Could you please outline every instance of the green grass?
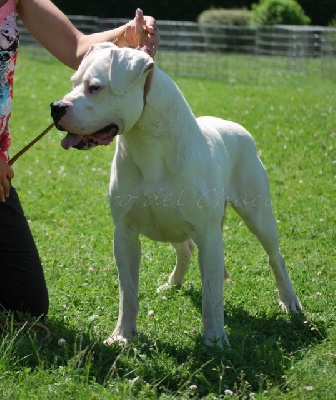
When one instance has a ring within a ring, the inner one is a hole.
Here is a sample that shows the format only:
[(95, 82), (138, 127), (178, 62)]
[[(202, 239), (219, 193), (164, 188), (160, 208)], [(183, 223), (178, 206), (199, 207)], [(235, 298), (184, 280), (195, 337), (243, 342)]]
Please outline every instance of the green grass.
[[(266, 74), (255, 80), (232, 83), (202, 79), (180, 78), (175, 79), (196, 115), (214, 115), (239, 122), (254, 134), (261, 158), (268, 170), (282, 249), (297, 293), (304, 307), (303, 315), (286, 315), (279, 312), (274, 280), (267, 266), (267, 259), (261, 247), (230, 209), (224, 227), (226, 262), (233, 281), (224, 287), (226, 328), (232, 347), (222, 350), (205, 348), (201, 339), (201, 283), (195, 254), (183, 289), (156, 294), (156, 288), (165, 282), (174, 264), (174, 254), (170, 245), (143, 240), (143, 256), (141, 265), (138, 327), (141, 334), (127, 347), (105, 347), (102, 342), (113, 330), (118, 315), (118, 287), (116, 267), (111, 252), (113, 225), (109, 212), (107, 196), (110, 164), (113, 156), (113, 146), (95, 149), (89, 152), (64, 151), (59, 144), (63, 134), (54, 129), (14, 165), (15, 177), (13, 183), (18, 190), (37, 243), (43, 263), (50, 294), (50, 312), (46, 323), (53, 333), (48, 345), (42, 345), (35, 331), (12, 330), (11, 336), (0, 339), (0, 399), (155, 399), (191, 398), (284, 399), (334, 399), (336, 395), (335, 272), (335, 141), (336, 129), (335, 82), (326, 79), (300, 76), (271, 76)], [(50, 123), (49, 104), (69, 90), (71, 72), (55, 62), (39, 62), (20, 56), (18, 63), (12, 124), (12, 156)], [(58, 346), (59, 337), (66, 340), (65, 346)], [(148, 310), (155, 310), (154, 318), (148, 317)]]

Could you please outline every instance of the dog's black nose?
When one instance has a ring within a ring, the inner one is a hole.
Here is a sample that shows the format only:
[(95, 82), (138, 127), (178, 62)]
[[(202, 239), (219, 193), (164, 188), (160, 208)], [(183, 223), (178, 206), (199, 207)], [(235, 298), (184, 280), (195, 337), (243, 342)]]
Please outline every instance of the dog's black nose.
[(61, 117), (65, 115), (68, 107), (68, 105), (67, 105), (61, 101), (56, 101), (50, 104), (51, 110), (51, 115), (57, 127), (57, 125), (58, 121), (62, 118)]

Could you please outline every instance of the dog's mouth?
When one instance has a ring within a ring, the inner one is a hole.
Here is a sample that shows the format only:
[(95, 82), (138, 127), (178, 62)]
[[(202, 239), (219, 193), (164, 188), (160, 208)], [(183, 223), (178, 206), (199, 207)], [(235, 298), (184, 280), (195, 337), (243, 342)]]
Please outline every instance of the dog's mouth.
[(119, 129), (117, 125), (113, 123), (99, 130), (91, 135), (79, 135), (68, 133), (61, 142), (62, 147), (67, 150), (72, 147), (81, 150), (89, 150), (94, 147), (101, 145), (107, 146), (111, 143), (116, 135), (118, 135)]

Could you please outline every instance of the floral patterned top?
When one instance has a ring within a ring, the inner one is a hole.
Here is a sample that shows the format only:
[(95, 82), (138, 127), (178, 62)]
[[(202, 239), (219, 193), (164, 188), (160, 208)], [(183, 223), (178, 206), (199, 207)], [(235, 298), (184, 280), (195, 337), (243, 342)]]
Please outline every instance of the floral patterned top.
[(0, 7), (0, 156), (6, 161), (8, 161), (8, 152), (11, 140), (8, 124), (11, 115), (13, 92), (14, 71), (16, 62), (19, 40), (19, 34), (16, 22), (16, 13), (14, 0), (9, 0), (4, 5)]

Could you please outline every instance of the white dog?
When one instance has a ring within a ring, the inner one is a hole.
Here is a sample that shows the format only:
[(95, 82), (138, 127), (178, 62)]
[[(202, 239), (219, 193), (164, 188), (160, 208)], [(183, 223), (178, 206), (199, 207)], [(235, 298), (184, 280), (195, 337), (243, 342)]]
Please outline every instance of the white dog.
[[(224, 327), (223, 296), (223, 280), (229, 276), (224, 264), (222, 227), (226, 206), (231, 205), (259, 240), (269, 257), (269, 263), (274, 274), (279, 293), (280, 305), (286, 311), (300, 312), (302, 306), (295, 294), (279, 249), (277, 229), (270, 202), (269, 184), (265, 170), (257, 154), (255, 144), (250, 134), (239, 124), (212, 117), (201, 117), (196, 119), (183, 96), (173, 81), (153, 63), (153, 59), (142, 51), (126, 48), (118, 48), (111, 44), (104, 43), (92, 47), (72, 79), (73, 90), (61, 100), (51, 104), (52, 114), (57, 128), (69, 132), (62, 144), (64, 148), (74, 147), (85, 149), (101, 144), (106, 145), (117, 135), (116, 152), (112, 164), (109, 194), (111, 210), (115, 225), (114, 234), (114, 253), (119, 275), (120, 300), (118, 321), (114, 331), (107, 340), (107, 344), (132, 338), (137, 331), (139, 269), (141, 254), (140, 233), (155, 241), (171, 242), (176, 249), (176, 265), (165, 287), (182, 284), (188, 268), (189, 261), (195, 242), (199, 252), (198, 257), (202, 280), (202, 311), (205, 343), (222, 346), (227, 339)], [(148, 75), (152, 75), (149, 92), (144, 96), (146, 81), (148, 86)]]

